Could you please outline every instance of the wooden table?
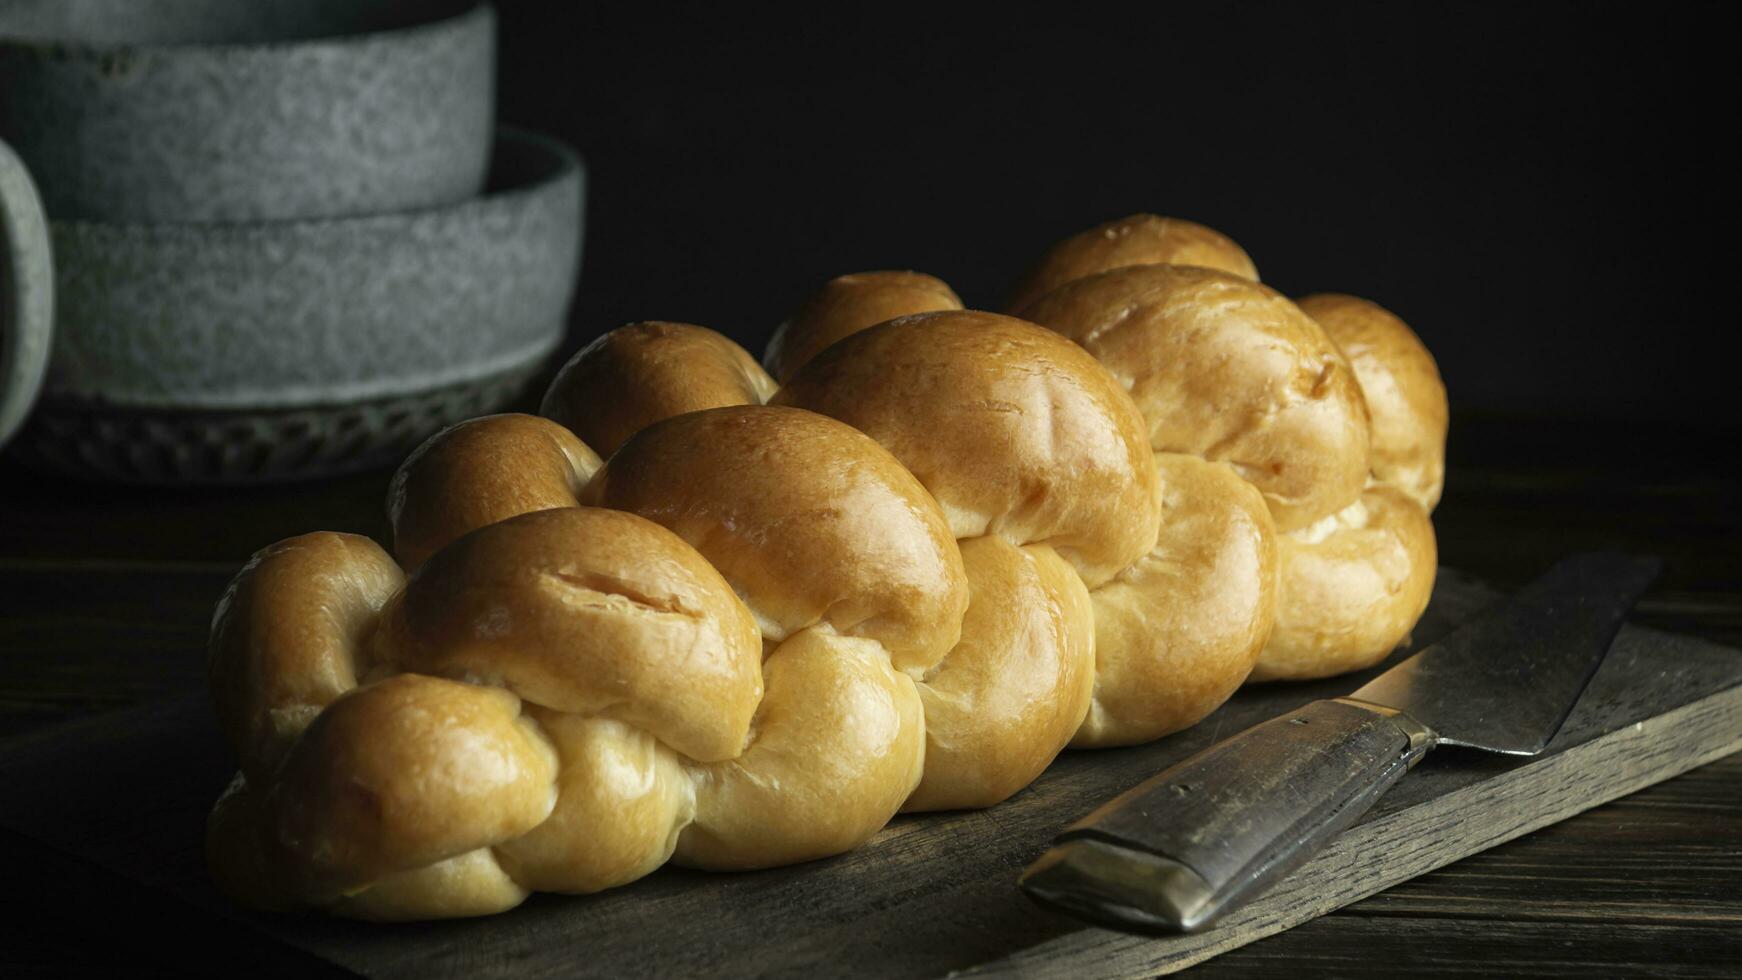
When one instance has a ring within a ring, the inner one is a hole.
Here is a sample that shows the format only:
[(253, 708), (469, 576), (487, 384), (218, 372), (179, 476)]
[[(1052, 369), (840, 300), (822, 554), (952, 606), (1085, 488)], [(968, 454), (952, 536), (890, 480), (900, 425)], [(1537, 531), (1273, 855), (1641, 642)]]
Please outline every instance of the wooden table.
[[(1195, 967), (1194, 976), (1417, 975), (1735, 976), (1742, 973), (1742, 754), (1403, 884), (1354, 906)], [(317, 527), (381, 535), (385, 472), (249, 491), (167, 491), (72, 484), (19, 470), (0, 461), (0, 738), (94, 713), (197, 691), (203, 684), (203, 646), (212, 604), (231, 573), (254, 548)], [(1664, 580), (1640, 606), (1639, 621), (1742, 647), (1742, 481), (1732, 460), (1742, 432), (1645, 425), (1602, 425), (1460, 419), (1455, 425), (1448, 492), (1435, 517), (1443, 562), (1505, 587), (1517, 585), (1562, 553), (1594, 546), (1663, 553), (1670, 561)], [(19, 840), (0, 838), (0, 866), (25, 872), (0, 894), (0, 976), (58, 974), (73, 970), (150, 972), (174, 936), (127, 937), (124, 924), (77, 922), (78, 909), (42, 907), (29, 884), (32, 874), (77, 874), (104, 888), (104, 871), (59, 865)]]

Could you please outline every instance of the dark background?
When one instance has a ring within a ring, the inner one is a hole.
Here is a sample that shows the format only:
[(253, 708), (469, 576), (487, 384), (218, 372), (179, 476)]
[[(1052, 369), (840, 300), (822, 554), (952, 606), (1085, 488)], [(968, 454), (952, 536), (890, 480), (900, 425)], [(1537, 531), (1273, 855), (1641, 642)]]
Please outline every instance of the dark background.
[(932, 10), (818, 5), (795, 15), (736, 4), (700, 8), (501, 0), (500, 114), (504, 121), (558, 133), (584, 152), (590, 171), (586, 251), (571, 347), (632, 319), (678, 319), (720, 328), (759, 353), (766, 336), (809, 290), (840, 272), (903, 266), (948, 280), (971, 306), (998, 309), (1019, 271), (1056, 238), (1138, 210), (1192, 218), (1230, 234), (1253, 255), (1265, 280), (1293, 295), (1319, 290), (1350, 291), (1382, 302), (1415, 326), (1439, 359), (1458, 416), (1738, 422), (1736, 380), (1721, 350), (1736, 326), (1733, 280), (1735, 62), (1719, 5), (1548, 3), (1494, 5), (1148, 4), (1137, 8)]
[[(1018, 271), (1055, 238), (1140, 209), (1198, 219), (1234, 235), (1282, 290), (1347, 289), (1389, 304), (1424, 334), (1448, 375), (1455, 415), (1448, 496), (1434, 516), (1443, 564), (1508, 588), (1570, 551), (1612, 546), (1666, 555), (1669, 572), (1638, 612), (1646, 624), (1741, 644), (1742, 481), (1709, 476), (1736, 458), (1709, 426), (1738, 420), (1736, 383), (1723, 343), (1735, 329), (1735, 37), (1716, 5), (1145, 5), (1142, 13), (1030, 14), (1010, 8), (964, 14), (870, 10), (746, 18), (744, 3), (712, 13), (540, 0), (496, 0), (502, 11), (501, 116), (562, 135), (588, 155), (593, 185), (573, 345), (629, 319), (689, 318), (730, 332), (754, 348), (807, 291), (838, 272), (906, 265), (944, 276), (974, 305), (998, 306)], [(1433, 976), (1722, 972), (1734, 960), (1740, 766), (1732, 759), (1442, 871), (1199, 969), (1197, 976), (1393, 973)], [(301, 484), (243, 489), (128, 488), (22, 476), (0, 456), (0, 734), (40, 730), (110, 709), (183, 696), (205, 684), (201, 649), (217, 593), (242, 558), (267, 542), (321, 527), (385, 536), (383, 471)], [(3, 856), (81, 902), (33, 889), (0, 899), (0, 976), (87, 968), (141, 974), (167, 969), (126, 943), (126, 927), (186, 912), (20, 839)], [(240, 955), (187, 924), (156, 952)], [(70, 940), (55, 928), (62, 913), (80, 917)]]

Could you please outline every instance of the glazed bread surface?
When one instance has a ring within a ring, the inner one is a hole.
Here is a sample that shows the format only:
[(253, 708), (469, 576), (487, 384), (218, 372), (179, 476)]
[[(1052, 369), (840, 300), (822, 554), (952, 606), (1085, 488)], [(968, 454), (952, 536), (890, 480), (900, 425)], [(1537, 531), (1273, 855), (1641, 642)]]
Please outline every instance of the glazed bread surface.
[[(211, 662), (214, 701), (243, 769), (212, 814), (207, 852), (220, 887), (243, 902), (264, 907), (316, 907), (359, 918), (404, 919), (486, 914), (517, 905), (531, 889), (586, 893), (632, 881), (671, 859), (699, 868), (744, 869), (801, 861), (852, 848), (883, 826), (917, 789), (924, 767), (924, 711), (916, 684), (956, 643), (969, 599), (963, 561), (941, 512), (915, 479), (869, 438), (832, 419), (792, 409), (747, 406), (684, 414), (633, 437), (580, 493), (619, 510), (507, 493), (529, 511), (498, 521), (499, 508), (449, 508), (444, 516), (487, 521), (449, 538), (404, 578), (398, 565), (368, 539), (326, 533), (266, 548), (234, 581), (216, 617)], [(573, 447), (525, 416), (495, 416), (449, 430), (411, 460), (396, 493), (433, 494), (486, 469), (562, 475)], [(427, 510), (413, 498), (395, 516), (425, 526)], [(395, 535), (420, 554), (424, 541), (400, 526)], [(489, 492), (503, 485), (494, 476), (468, 485)], [(546, 488), (566, 495), (566, 476)]]
[(753, 869), (838, 854), (868, 840), (898, 812), (992, 806), (1027, 787), (1064, 749), (1139, 744), (1197, 723), (1247, 682), (1321, 677), (1371, 666), (1403, 642), (1426, 606), (1437, 564), (1430, 512), (1443, 486), (1447, 396), (1430, 354), (1403, 320), (1365, 299), (1324, 293), (1295, 302), (1258, 282), (1250, 258), (1228, 237), (1190, 222), (1139, 214), (1068, 237), (1042, 257), (1015, 291), (1017, 316), (967, 310), (947, 283), (919, 272), (864, 272), (829, 280), (780, 326), (761, 364), (734, 341), (701, 326), (655, 321), (626, 325), (587, 345), (557, 373), (537, 416), (502, 413), (451, 426), (408, 455), (388, 487), (393, 554), (357, 535), (307, 534), (263, 549), (233, 579), (214, 616), (208, 670), (219, 723), (240, 764), (208, 822), (207, 860), (222, 891), (246, 905), (392, 920), (489, 915), (538, 892), (588, 893), (629, 883), (670, 862), (703, 869)]
[(1445, 447), (1449, 416), (1447, 393), (1431, 353), (1410, 328), (1394, 314), (1375, 303), (1353, 296), (1326, 293), (1307, 296), (1297, 301), (1301, 310), (1316, 320), (1347, 357), (1361, 385), (1371, 418), (1371, 469), (1374, 476), (1405, 491), (1431, 514), (1443, 491)]
[(767, 347), (763, 361), (770, 373), (782, 384), (821, 350), (851, 334), (899, 316), (935, 311), (963, 309), (963, 304), (954, 291), (940, 279), (914, 271), (874, 271), (837, 276), (807, 298), (797, 311), (777, 328)]
[(1017, 315), (1037, 298), (1067, 283), (1103, 272), (1132, 266), (1165, 264), (1194, 266), (1216, 269), (1251, 280), (1258, 280), (1258, 271), (1247, 253), (1234, 240), (1215, 230), (1190, 221), (1151, 214), (1136, 214), (1091, 228), (1061, 240), (1040, 257), (1013, 290), (1006, 308)]
[(1428, 508), (1437, 499), (1444, 455), (1444, 392), (1425, 348), (1400, 320), (1367, 301), (1341, 296), (1311, 297), (1302, 306), (1252, 279), (1215, 269), (1178, 263), (1118, 267), (1064, 283), (1022, 307), (1020, 314), (1065, 335), (1085, 347), (1130, 391), (1145, 416), (1150, 442), (1158, 453), (1181, 453), (1225, 463), (1262, 494), (1278, 533), (1275, 627), (1252, 674), (1252, 680), (1309, 679), (1370, 667), (1406, 640), (1431, 595), (1437, 557)]
[[(899, 318), (844, 338), (809, 361), (774, 398), (777, 403), (807, 407), (850, 423), (888, 448), (936, 496), (969, 560), (970, 612), (990, 602), (1005, 610), (1042, 609), (1093, 640), (1044, 659), (1034, 650), (1045, 633), (1004, 628), (999, 643), (960, 648), (946, 662), (991, 678), (991, 669), (965, 667), (977, 658), (1066, 664), (1075, 655), (1092, 666), (1050, 670), (1049, 676), (1091, 676), (1085, 710), (1057, 732), (1060, 742), (1086, 746), (1133, 744), (1188, 727), (1217, 707), (1245, 680), (1271, 627), (1275, 555), (1271, 520), (1253, 491), (1232, 475), (1181, 469), (1177, 486), (1166, 481), (1173, 464), (1151, 450), (1141, 411), (1116, 380), (1082, 348), (1031, 323), (995, 313), (946, 311)], [(996, 715), (983, 710), (950, 715), (953, 731), (934, 724), (928, 758), (949, 758), (952, 786), (1012, 755), (986, 733)], [(975, 558), (1013, 548), (1047, 561), (1060, 558), (1075, 572), (1046, 602), (1014, 601), (1001, 581), (977, 570)], [(1216, 602), (1194, 603), (1195, 586), (1216, 589)], [(999, 702), (989, 685), (972, 704)]]
[(609, 456), (632, 435), (660, 419), (702, 409), (765, 402), (776, 386), (765, 370), (741, 347), (714, 331), (688, 324), (649, 320), (610, 331), (585, 347), (565, 364), (544, 397), (539, 414), (562, 425), (602, 456)]

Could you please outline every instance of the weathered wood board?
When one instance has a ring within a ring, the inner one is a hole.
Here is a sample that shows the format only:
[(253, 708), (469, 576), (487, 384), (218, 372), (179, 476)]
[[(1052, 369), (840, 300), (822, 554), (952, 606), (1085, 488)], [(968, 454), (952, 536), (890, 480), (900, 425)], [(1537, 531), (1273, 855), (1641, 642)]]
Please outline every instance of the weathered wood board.
[[(1366, 677), (1248, 689), (1199, 727), (1152, 745), (1114, 751), (1066, 753), (1033, 787), (991, 810), (900, 818), (866, 847), (839, 858), (760, 873), (721, 875), (666, 869), (632, 886), (591, 897), (537, 896), (512, 913), (486, 919), (396, 926), (365, 925), (312, 916), (259, 916), (233, 909), (209, 889), (200, 859), (204, 814), (233, 768), (202, 698), (106, 715), (0, 745), (0, 859), (38, 884), (32, 889), (84, 921), (118, 915), (158, 937), (156, 953), (193, 970), (335, 972), (391, 977), (943, 975), (1144, 976), (1171, 971), (1302, 922), (1435, 868), (1742, 748), (1742, 652), (1698, 640), (1629, 626), (1549, 753), (1528, 761), (1442, 749), (1402, 781), (1369, 816), (1296, 874), (1209, 933), (1170, 939), (1132, 937), (1088, 927), (1034, 907), (1016, 890), (1015, 877), (1061, 827), (1106, 799), (1212, 741), (1313, 699), (1347, 693)], [(1492, 598), (1492, 594), (1447, 571), (1416, 639), (1428, 643)]]

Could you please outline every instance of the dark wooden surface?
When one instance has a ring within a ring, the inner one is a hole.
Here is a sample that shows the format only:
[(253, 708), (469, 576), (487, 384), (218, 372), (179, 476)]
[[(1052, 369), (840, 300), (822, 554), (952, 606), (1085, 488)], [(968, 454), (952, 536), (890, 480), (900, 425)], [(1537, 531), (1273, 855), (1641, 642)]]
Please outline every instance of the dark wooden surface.
[[(1733, 757), (1430, 874), (1196, 968), (1200, 975), (1392, 975), (1403, 969), (1430, 976), (1517, 974), (1735, 975), (1742, 942), (1742, 759)], [(21, 734), (109, 709), (157, 702), (200, 689), (200, 648), (212, 601), (235, 564), (266, 541), (319, 526), (378, 534), (384, 474), (238, 493), (149, 491), (69, 485), (9, 469), (0, 459), (0, 734)], [(1737, 433), (1667, 432), (1660, 426), (1519, 425), (1463, 420), (1454, 429), (1452, 478), (1437, 520), (1443, 560), (1504, 587), (1520, 583), (1561, 553), (1585, 547), (1617, 546), (1661, 552), (1671, 560), (1666, 578), (1642, 606), (1639, 621), (1731, 644), (1742, 642), (1742, 486), (1730, 461)], [(13, 881), (53, 880), (89, 897), (88, 905), (45, 907), (38, 887), (0, 889), (0, 976), (120, 967), (150, 972), (189, 938), (176, 932), (179, 904), (10, 835), (0, 838), (0, 858)], [(296, 952), (236, 936), (218, 941), (239, 967), (278, 967), (301, 974), (319, 966)], [(6, 784), (0, 791), (14, 802), (32, 789)]]

